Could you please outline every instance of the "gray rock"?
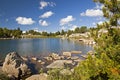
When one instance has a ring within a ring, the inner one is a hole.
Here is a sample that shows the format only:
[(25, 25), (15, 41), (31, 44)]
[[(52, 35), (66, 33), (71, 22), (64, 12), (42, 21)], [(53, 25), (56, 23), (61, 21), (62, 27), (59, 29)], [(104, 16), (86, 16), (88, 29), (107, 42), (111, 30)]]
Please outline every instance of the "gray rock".
[(57, 60), (55, 61), (46, 67), (47, 68), (65, 68), (67, 64), (71, 64), (71, 66), (73, 62), (71, 61), (73, 60)]
[(81, 59), (76, 59), (73, 61), (78, 62), (84, 61)]
[(76, 60), (80, 58), (78, 56), (74, 56), (70, 58), (73, 60)]
[(47, 79), (48, 75), (46, 73), (43, 73), (39, 74), (33, 75), (29, 77), (26, 79), (24, 80), (49, 80)]
[(28, 58), (26, 57), (21, 56), (21, 57), (24, 61), (28, 61)]
[(61, 58), (58, 54), (55, 53), (53, 53), (49, 56), (51, 57), (56, 60), (62, 59)]
[(81, 51), (71, 51), (72, 54), (81, 54), (83, 52)]
[(69, 57), (71, 57), (71, 52), (63, 52), (63, 55)]
[(86, 58), (89, 56), (87, 55), (81, 55), (81, 57)]
[(16, 78), (21, 77), (26, 75), (31, 74), (31, 70), (29, 69), (27, 65), (21, 57), (22, 56), (19, 56), (16, 52), (12, 52), (7, 55), (3, 64), (3, 67), (2, 68), (3, 72), (7, 73), (8, 75), (12, 75), (16, 77)]
[(39, 60), (35, 57), (30, 58), (35, 61)]
[(54, 60), (50, 57), (44, 57), (44, 59), (47, 59), (45, 60), (50, 61)]

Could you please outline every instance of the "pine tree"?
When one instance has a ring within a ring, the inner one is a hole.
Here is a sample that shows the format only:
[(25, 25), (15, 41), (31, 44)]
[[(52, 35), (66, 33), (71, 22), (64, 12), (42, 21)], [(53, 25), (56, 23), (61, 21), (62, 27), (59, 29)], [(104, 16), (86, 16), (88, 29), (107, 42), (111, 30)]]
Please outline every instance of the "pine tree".
[(118, 25), (118, 21), (120, 18), (120, 0), (94, 0), (94, 2), (98, 2), (104, 5), (104, 7), (102, 9), (104, 16), (105, 17), (108, 19), (110, 19), (111, 26), (117, 26)]

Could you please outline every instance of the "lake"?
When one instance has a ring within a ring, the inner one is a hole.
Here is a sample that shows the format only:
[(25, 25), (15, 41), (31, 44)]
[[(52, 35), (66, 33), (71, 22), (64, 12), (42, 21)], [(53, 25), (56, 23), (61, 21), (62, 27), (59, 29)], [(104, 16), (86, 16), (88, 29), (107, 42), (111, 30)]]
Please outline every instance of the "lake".
[(0, 40), (0, 58), (2, 58), (8, 53), (14, 51), (18, 52), (20, 55), (25, 56), (45, 56), (51, 53), (56, 53), (60, 54), (64, 51), (67, 51), (78, 50), (82, 51), (82, 54), (84, 54), (89, 51), (92, 50), (92, 46), (82, 44), (78, 42), (71, 40), (66, 39), (54, 38), (41, 38), (39, 39), (14, 39), (4, 40)]

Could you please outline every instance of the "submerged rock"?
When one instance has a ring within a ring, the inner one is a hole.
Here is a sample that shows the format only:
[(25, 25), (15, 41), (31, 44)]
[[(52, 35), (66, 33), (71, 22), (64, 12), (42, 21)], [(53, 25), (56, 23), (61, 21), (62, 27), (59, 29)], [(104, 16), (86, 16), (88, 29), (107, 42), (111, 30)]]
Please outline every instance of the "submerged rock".
[(14, 77), (19, 78), (25, 76), (32, 73), (31, 72), (31, 71), (28, 66), (21, 57), (22, 56), (17, 55), (19, 54), (15, 52), (12, 52), (7, 55), (3, 64), (2, 71), (3, 69), (3, 72), (7, 73), (9, 75), (16, 76)]

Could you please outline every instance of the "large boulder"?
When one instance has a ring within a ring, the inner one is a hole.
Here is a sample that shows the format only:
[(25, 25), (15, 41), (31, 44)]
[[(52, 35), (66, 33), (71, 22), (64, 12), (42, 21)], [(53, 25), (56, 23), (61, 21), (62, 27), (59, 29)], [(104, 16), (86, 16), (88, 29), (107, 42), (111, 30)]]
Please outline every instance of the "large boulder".
[(73, 61), (71, 60), (57, 60), (55, 61), (46, 67), (47, 68), (53, 69), (56, 68), (64, 68), (68, 65), (71, 64), (69, 65), (73, 65)]
[(47, 79), (48, 75), (46, 73), (43, 73), (39, 74), (33, 75), (29, 77), (26, 79), (24, 80), (49, 80)]
[(12, 52), (7, 55), (3, 64), (2, 70), (4, 71), (2, 72), (8, 73), (6, 74), (11, 75), (17, 78), (18, 78), (31, 74), (31, 71), (28, 66), (21, 57), (22, 56), (17, 55), (19, 54), (15, 52)]

